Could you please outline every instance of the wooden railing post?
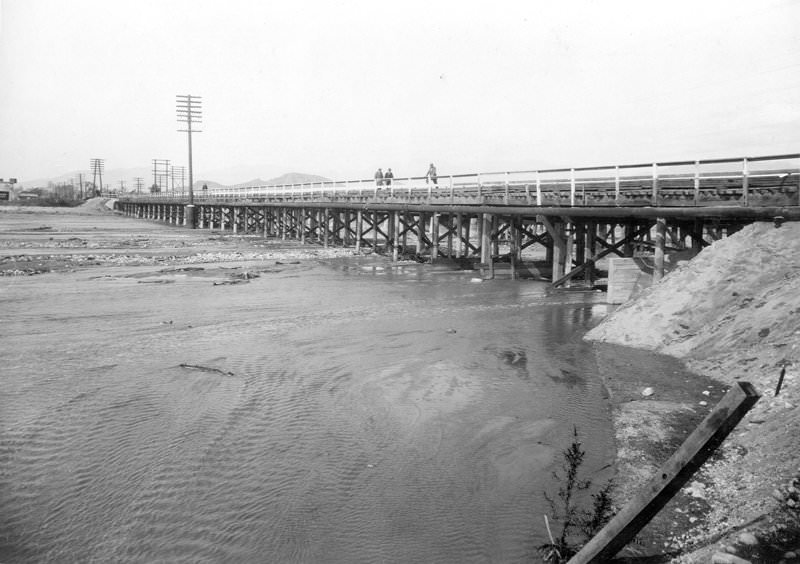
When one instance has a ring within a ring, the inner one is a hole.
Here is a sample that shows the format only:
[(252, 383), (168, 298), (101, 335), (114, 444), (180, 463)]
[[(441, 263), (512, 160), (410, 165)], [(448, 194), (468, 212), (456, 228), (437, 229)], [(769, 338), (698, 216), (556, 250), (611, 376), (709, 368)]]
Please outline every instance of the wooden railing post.
[(658, 171), (658, 165), (655, 163), (653, 163), (652, 168), (652, 188), (651, 203), (654, 207), (659, 205), (659, 194)]
[(693, 198), (695, 207), (699, 204), (700, 188), (700, 165), (699, 161), (695, 161), (694, 170), (694, 196)]
[(574, 206), (575, 204), (576, 187), (575, 172), (574, 168), (570, 168), (570, 206)]
[(539, 171), (536, 171), (536, 200), (537, 206), (541, 206), (542, 204), (541, 180)]
[(451, 174), (449, 177), (449, 182), (450, 200), (450, 204), (453, 205), (454, 201), (454, 189), (453, 178)]
[(742, 205), (746, 207), (749, 206), (749, 182), (748, 159), (744, 157), (742, 168)]
[(620, 204), (621, 193), (620, 188), (620, 174), (619, 169), (620, 171), (618, 164), (615, 167), (615, 202), (618, 207)]

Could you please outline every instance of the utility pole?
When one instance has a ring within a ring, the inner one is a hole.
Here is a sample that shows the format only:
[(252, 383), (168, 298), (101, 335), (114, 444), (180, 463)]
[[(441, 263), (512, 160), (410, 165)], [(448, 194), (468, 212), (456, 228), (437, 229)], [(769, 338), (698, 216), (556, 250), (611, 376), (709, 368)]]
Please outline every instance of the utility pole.
[(125, 181), (123, 180), (119, 180), (120, 188), (120, 193), (124, 193), (125, 191)]
[(181, 196), (183, 196), (185, 191), (185, 175), (186, 167), (182, 166), (174, 166), (171, 168), (172, 174), (173, 191), (174, 191), (175, 185), (177, 179), (180, 183)]
[(192, 142), (192, 132), (202, 132), (192, 128), (193, 123), (200, 123), (202, 120), (202, 98), (199, 96), (187, 95), (176, 95), (176, 101), (177, 121), (186, 124), (186, 129), (180, 129), (179, 132), (186, 132), (188, 140), (188, 176), (189, 184), (188, 207), (186, 215), (186, 220), (188, 225), (193, 228), (194, 226), (194, 210), (193, 177)]
[[(102, 174), (104, 167), (104, 159), (94, 158), (90, 160), (90, 168), (92, 169), (93, 177), (93, 182), (95, 193), (98, 197), (103, 188)], [(98, 176), (100, 181), (99, 188), (97, 182)]]
[[(152, 159), (153, 167), (153, 178), (154, 186), (157, 186), (159, 192), (166, 192), (169, 187), (170, 161), (167, 159)], [(163, 180), (163, 186), (162, 183), (162, 178)]]
[(137, 194), (140, 193), (143, 186), (143, 178), (141, 177), (135, 177), (134, 180), (136, 187)]

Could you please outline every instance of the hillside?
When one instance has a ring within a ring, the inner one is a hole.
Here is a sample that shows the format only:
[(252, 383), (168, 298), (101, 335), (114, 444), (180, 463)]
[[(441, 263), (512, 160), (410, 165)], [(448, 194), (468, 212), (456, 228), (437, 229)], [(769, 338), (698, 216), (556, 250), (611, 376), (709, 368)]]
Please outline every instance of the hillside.
[[(722, 446), (720, 454), (702, 470), (710, 512), (686, 538), (701, 541), (713, 540), (774, 512), (779, 504), (773, 495), (800, 472), (800, 415), (796, 407), (800, 399), (800, 223), (789, 223), (777, 228), (771, 223), (756, 223), (725, 239), (715, 242), (691, 261), (680, 266), (661, 281), (618, 309), (587, 335), (588, 339), (648, 349), (682, 358), (693, 371), (729, 385), (739, 380), (752, 382), (763, 397)], [(777, 381), (784, 366), (785, 378), (779, 396), (775, 396)], [(697, 560), (684, 559), (680, 562), (708, 562), (706, 554)]]
[(266, 181), (266, 184), (271, 185), (292, 184), (311, 183), (329, 181), (330, 179), (321, 176), (303, 173), (290, 172)]

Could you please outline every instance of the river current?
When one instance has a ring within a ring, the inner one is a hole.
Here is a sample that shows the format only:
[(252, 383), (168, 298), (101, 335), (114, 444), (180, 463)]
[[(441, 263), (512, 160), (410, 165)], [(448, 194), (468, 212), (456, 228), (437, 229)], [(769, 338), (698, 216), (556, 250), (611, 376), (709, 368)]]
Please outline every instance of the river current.
[(542, 495), (558, 488), (552, 476), (576, 426), (588, 454), (584, 470), (592, 477), (610, 477), (614, 448), (609, 406), (590, 345), (579, 337), (608, 311), (600, 293), (549, 293), (546, 284), (528, 281), (476, 281), (474, 273), (359, 259), (273, 266), (244, 284), (219, 284), (228, 274), (219, 264), (204, 271), (120, 271), (121, 275), (93, 277), (86, 272), (29, 278), (2, 292), (6, 345), (2, 353), (0, 562), (442, 562), (519, 562), (535, 560), (535, 547), (546, 540), (542, 516), (550, 511)]

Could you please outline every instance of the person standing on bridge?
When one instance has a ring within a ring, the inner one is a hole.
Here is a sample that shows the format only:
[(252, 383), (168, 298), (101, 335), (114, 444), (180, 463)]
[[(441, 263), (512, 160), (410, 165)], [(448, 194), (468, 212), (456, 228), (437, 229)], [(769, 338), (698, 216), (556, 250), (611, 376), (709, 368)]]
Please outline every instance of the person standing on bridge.
[(381, 168), (380, 168), (375, 172), (374, 179), (375, 177), (375, 182), (378, 187), (382, 186), (384, 181), (384, 175)]
[(384, 183), (386, 186), (390, 186), (394, 177), (393, 173), (391, 168), (388, 168), (386, 173), (385, 173), (383, 177), (384, 179)]
[(426, 174), (426, 185), (430, 180), (434, 185), (438, 185), (437, 180), (438, 177), (436, 168), (433, 163), (431, 163), (428, 170)]

